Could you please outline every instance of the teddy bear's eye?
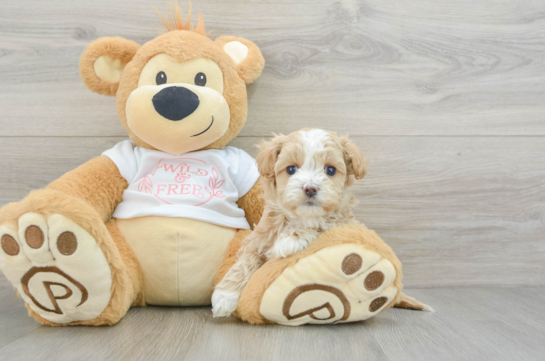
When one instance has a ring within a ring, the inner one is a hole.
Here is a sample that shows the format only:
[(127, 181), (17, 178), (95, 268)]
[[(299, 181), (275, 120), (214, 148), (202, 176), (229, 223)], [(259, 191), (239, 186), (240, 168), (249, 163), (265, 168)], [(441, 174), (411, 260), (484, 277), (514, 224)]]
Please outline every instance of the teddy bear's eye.
[(204, 73), (200, 72), (195, 76), (195, 77), (194, 81), (195, 85), (201, 86), (205, 86), (207, 81), (206, 75)]
[(165, 84), (167, 82), (167, 78), (166, 74), (162, 71), (161, 71), (157, 74), (156, 79), (156, 84), (159, 85)]

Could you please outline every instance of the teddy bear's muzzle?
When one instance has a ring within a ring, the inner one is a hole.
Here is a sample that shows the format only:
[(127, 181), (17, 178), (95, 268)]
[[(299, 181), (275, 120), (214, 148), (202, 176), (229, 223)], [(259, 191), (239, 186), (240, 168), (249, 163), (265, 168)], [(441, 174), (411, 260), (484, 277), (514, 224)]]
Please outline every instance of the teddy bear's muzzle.
[(163, 89), (153, 96), (152, 101), (154, 107), (158, 114), (159, 114), (165, 118), (174, 121), (180, 121), (193, 113), (198, 108), (200, 103), (198, 95), (186, 87), (175, 86), (171, 86)]

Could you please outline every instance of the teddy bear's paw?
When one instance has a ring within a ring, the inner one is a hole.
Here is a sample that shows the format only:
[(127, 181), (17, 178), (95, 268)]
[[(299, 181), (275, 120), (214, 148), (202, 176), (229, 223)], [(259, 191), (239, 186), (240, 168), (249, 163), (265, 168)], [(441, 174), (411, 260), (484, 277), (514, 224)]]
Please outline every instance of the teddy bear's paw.
[(45, 217), (36, 213), (27, 213), (19, 218), (18, 225), (8, 224), (0, 226), (0, 269), (33, 311), (48, 321), (59, 323), (88, 320), (98, 317), (106, 307), (110, 299), (112, 279), (108, 263), (103, 253), (93, 237), (76, 223), (61, 215), (55, 214)]
[(223, 290), (216, 288), (212, 295), (212, 307), (213, 317), (228, 317), (236, 310), (240, 296), (239, 292), (231, 292)]
[(392, 263), (375, 252), (368, 250), (357, 244), (343, 244), (336, 246), (328, 247), (300, 260), (292, 266), (285, 269), (264, 293), (260, 308), (260, 314), (268, 320), (281, 324), (294, 326), (309, 323), (319, 324), (330, 323), (353, 322), (367, 319), (379, 313), (390, 305), (399, 291), (393, 284), (396, 277), (396, 271)]

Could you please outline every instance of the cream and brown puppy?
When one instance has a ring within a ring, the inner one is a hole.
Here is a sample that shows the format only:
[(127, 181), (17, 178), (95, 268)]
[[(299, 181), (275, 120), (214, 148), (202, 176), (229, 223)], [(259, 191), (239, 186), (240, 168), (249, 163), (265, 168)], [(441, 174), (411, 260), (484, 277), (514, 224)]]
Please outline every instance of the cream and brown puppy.
[(317, 129), (306, 129), (289, 134), (277, 136), (271, 141), (262, 143), (260, 147), (261, 151), (257, 157), (258, 169), (263, 178), (265, 209), (263, 216), (253, 232), (245, 241), (238, 254), (238, 260), (217, 286), (212, 297), (214, 317), (228, 316), (236, 309), (241, 292), (252, 274), (266, 261), (272, 258), (286, 257), (303, 250), (323, 232), (333, 227), (349, 224), (358, 224), (353, 215), (354, 198), (347, 188), (365, 176), (368, 162), (357, 147), (346, 137), (339, 137), (335, 133)]

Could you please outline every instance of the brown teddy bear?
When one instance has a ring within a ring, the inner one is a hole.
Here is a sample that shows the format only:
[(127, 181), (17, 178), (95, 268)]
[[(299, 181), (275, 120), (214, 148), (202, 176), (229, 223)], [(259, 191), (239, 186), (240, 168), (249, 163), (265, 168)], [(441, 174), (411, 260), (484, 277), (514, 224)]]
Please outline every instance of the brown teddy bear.
[[(264, 66), (263, 56), (255, 44), (243, 38), (222, 36), (214, 40), (207, 38), (202, 18), (193, 30), (188, 19), (184, 25), (177, 5), (172, 24), (162, 19), (169, 31), (141, 46), (123, 38), (101, 38), (89, 44), (81, 58), (80, 69), (83, 82), (94, 92), (115, 97), (118, 115), (130, 138), (51, 183), (44, 189), (31, 192), (24, 201), (9, 204), (0, 210), (0, 268), (24, 300), (31, 316), (44, 325), (112, 325), (119, 321), (131, 306), (157, 305), (182, 306), (210, 304), (213, 287), (233, 264), (242, 241), (251, 231), (250, 226), (258, 223), (263, 211), (262, 190), (258, 170), (252, 158), (242, 150), (226, 145), (242, 130), (247, 114), (246, 85), (258, 78)], [(392, 251), (374, 232), (353, 226), (329, 230), (303, 252), (288, 258), (269, 261), (253, 276), (242, 294), (236, 315), (252, 323), (276, 322), (286, 324), (348, 322), (370, 317), (399, 302), (404, 306), (419, 308), (419, 303), (401, 294), (401, 265)], [(372, 265), (381, 260), (392, 265), (393, 275), (371, 291), (358, 283)]]

